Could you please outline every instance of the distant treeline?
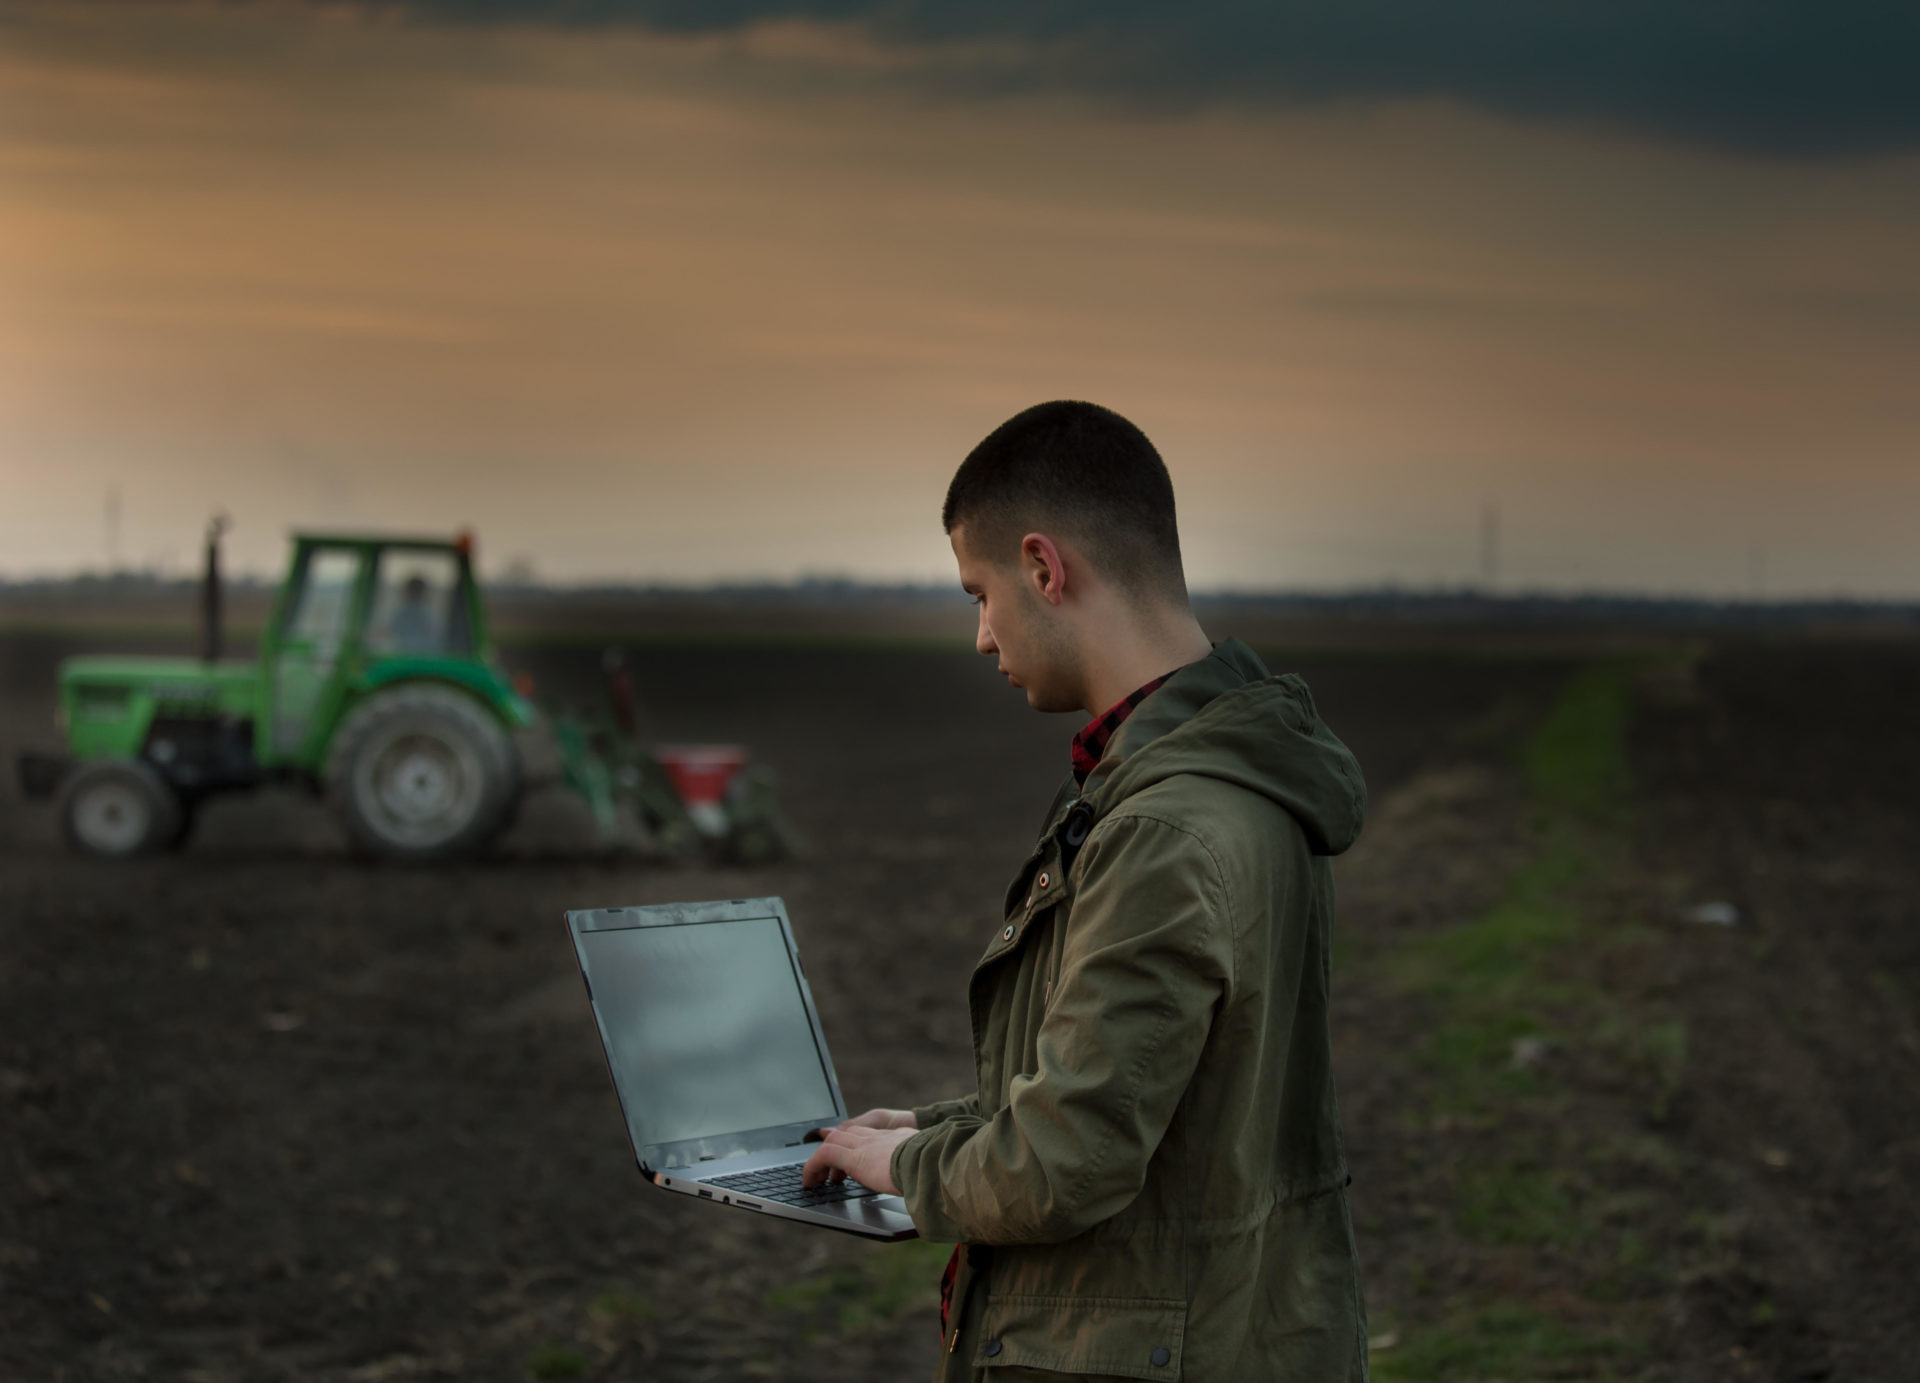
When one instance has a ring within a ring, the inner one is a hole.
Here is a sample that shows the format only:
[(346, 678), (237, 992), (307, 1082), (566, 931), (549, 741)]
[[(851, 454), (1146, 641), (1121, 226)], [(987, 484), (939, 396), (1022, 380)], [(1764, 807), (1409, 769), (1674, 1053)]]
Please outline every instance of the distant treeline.
[[(1499, 592), (1473, 588), (1381, 587), (1328, 592), (1222, 591), (1196, 593), (1193, 604), (1203, 616), (1457, 624), (1745, 626), (1859, 625), (1920, 627), (1920, 602), (1847, 598), (1724, 599), (1603, 593)], [(726, 583), (701, 586), (614, 583), (562, 586), (520, 581), (485, 581), (490, 600), (523, 611), (643, 606), (693, 613), (702, 609), (863, 608), (951, 608), (964, 599), (947, 584), (878, 584), (829, 577), (787, 582)], [(10, 581), (0, 578), (0, 601), (16, 606), (95, 607), (105, 604), (190, 609), (197, 580), (130, 572)], [(244, 607), (265, 600), (278, 583), (242, 575), (228, 580), (228, 590)]]
[(1633, 625), (1753, 625), (1910, 624), (1920, 629), (1920, 602), (1870, 600), (1832, 597), (1767, 600), (1581, 593), (1520, 592), (1505, 594), (1471, 590), (1415, 590), (1387, 588), (1333, 593), (1204, 593), (1193, 598), (1196, 610), (1216, 614), (1368, 619), (1484, 625), (1502, 622), (1550, 624), (1587, 623)]

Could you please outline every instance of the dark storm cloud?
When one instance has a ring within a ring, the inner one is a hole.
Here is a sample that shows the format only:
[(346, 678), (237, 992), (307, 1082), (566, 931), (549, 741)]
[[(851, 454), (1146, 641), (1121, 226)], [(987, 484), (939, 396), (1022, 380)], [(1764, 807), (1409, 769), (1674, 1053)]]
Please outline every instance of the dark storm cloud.
[(1225, 99), (1279, 104), (1347, 98), (1448, 98), (1508, 116), (1591, 122), (1760, 154), (1818, 156), (1887, 153), (1920, 145), (1920, 5), (1859, 0), (1470, 0), (1449, 5), (1412, 0), (1192, 0), (1179, 4), (1126, 0), (546, 0), (373, 0), (424, 18), (568, 25), (631, 25), (678, 33), (722, 33), (762, 21), (805, 20), (855, 24), (884, 39), (936, 45), (984, 41), (1010, 43), (1021, 57), (1012, 67), (995, 66), (996, 81), (1099, 92), (1132, 102), (1181, 105)]

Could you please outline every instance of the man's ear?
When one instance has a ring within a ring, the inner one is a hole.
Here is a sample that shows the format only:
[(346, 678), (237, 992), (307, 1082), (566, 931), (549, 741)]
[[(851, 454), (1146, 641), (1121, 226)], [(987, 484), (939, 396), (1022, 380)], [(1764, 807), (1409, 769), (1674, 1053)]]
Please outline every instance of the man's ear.
[(1061, 603), (1067, 585), (1067, 566), (1058, 548), (1051, 538), (1041, 533), (1029, 533), (1021, 541), (1022, 577), (1031, 583), (1042, 600), (1054, 605)]

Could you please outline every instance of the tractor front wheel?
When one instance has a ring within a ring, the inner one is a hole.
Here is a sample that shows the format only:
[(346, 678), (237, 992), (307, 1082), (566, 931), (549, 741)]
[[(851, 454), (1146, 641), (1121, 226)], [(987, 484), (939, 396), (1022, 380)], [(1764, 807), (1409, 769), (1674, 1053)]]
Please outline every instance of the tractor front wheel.
[(360, 851), (394, 859), (424, 861), (468, 855), (482, 849), (507, 822), (519, 790), (517, 763), (509, 736), (491, 713), (471, 698), (448, 687), (416, 684), (374, 694), (348, 714), (334, 737), (325, 775), (328, 798)]
[(61, 798), (60, 817), (65, 837), (78, 850), (101, 857), (130, 857), (160, 849), (180, 835), (184, 809), (177, 794), (150, 766), (138, 760), (91, 762), (77, 769), (65, 784)]

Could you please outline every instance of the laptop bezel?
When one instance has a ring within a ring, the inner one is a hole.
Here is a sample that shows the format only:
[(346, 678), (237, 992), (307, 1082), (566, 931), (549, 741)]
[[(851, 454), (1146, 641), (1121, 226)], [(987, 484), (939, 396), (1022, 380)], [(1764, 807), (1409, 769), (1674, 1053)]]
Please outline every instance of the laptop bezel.
[[(701, 1164), (799, 1145), (811, 1131), (843, 1121), (848, 1115), (783, 899), (762, 898), (569, 910), (566, 915), (570, 935), (601, 1041), (602, 1052), (634, 1151), (643, 1173), (698, 1168)], [(777, 919), (833, 1105), (831, 1112), (796, 1122), (672, 1142), (641, 1145), (634, 1140), (634, 1123), (611, 1058), (614, 1047), (593, 988), (591, 964), (583, 940), (584, 933), (761, 919)]]

